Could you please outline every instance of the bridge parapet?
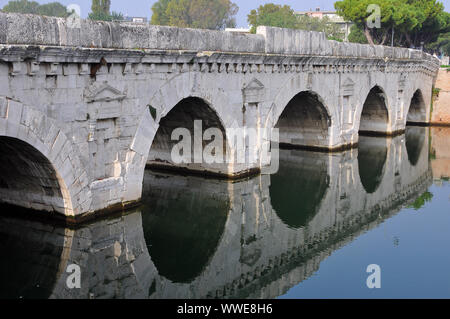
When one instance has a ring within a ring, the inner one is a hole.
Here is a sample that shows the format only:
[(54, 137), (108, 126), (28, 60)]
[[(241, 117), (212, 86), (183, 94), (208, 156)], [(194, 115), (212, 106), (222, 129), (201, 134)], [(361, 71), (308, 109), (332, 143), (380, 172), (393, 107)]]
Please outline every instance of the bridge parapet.
[(292, 55), (314, 55), (327, 56), (400, 59), (415, 59), (426, 60), (438, 65), (438, 59), (421, 51), (403, 48), (395, 48), (377, 45), (373, 46), (351, 43), (342, 43), (335, 41), (327, 40), (324, 33), (262, 26), (257, 28), (257, 34), (246, 34), (217, 31), (142, 24), (132, 24), (124, 22), (105, 22), (86, 20), (81, 19), (76, 22), (68, 19), (25, 14), (5, 13), (0, 13), (0, 43), (11, 45), (28, 45), (119, 49), (140, 49), (203, 51), (257, 53)]

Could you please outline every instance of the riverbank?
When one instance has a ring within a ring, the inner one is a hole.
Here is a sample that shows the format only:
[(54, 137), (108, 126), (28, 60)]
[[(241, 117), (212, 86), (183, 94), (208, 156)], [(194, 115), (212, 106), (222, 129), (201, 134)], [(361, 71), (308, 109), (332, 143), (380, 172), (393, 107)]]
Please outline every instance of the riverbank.
[(450, 68), (445, 69), (441, 68), (439, 71), (438, 77), (435, 86), (438, 91), (439, 91), (434, 99), (433, 104), (433, 109), (431, 121), (431, 124), (436, 125), (443, 125), (450, 126)]
[(435, 180), (447, 180), (450, 176), (450, 149), (448, 146), (450, 139), (450, 128), (444, 127), (432, 127), (430, 132), (431, 136), (431, 150), (430, 154), (433, 176)]

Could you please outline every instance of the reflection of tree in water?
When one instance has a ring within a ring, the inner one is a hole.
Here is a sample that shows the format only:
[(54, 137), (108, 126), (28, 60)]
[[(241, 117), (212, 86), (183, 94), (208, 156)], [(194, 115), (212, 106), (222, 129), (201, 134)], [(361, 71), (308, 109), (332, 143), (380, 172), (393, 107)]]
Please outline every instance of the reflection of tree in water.
[(377, 137), (360, 136), (360, 139), (358, 149), (358, 163), (361, 182), (367, 193), (371, 194), (376, 192), (383, 179), (384, 171), (387, 158), (387, 152), (386, 139)]
[(420, 155), (424, 145), (425, 141), (426, 131), (425, 133), (426, 128), (422, 127), (418, 127), (408, 126), (406, 129), (406, 135), (405, 133), (406, 141), (406, 147), (410, 163), (414, 166), (417, 165)]
[[(327, 171), (327, 154), (316, 153), (304, 151), (281, 151), (280, 156), (280, 167), (278, 173), (271, 177), (270, 193), (272, 206), (281, 220), (290, 227), (297, 229), (306, 226), (319, 210), (322, 201), (329, 186), (329, 177)], [(292, 155), (290, 159), (282, 158), (288, 154)]]
[(413, 208), (416, 210), (418, 210), (422, 208), (427, 202), (431, 202), (433, 198), (433, 194), (429, 192), (426, 192), (419, 196), (413, 204), (409, 206), (409, 208)]
[[(0, 220), (0, 250), (2, 254), (0, 261), (0, 299), (49, 299), (56, 282), (64, 240), (64, 237), (55, 235), (51, 230), (51, 226), (43, 226), (37, 223), (28, 222), (23, 220), (16, 220), (1, 217)], [(3, 205), (0, 209), (6, 209)]]
[[(215, 183), (193, 177), (172, 176), (167, 178), (150, 178), (150, 184), (145, 186), (146, 190), (143, 197), (144, 205), (142, 216), (145, 239), (152, 259), (160, 274), (170, 280), (177, 283), (190, 283), (201, 274), (214, 254), (224, 231), (228, 213), (229, 205), (228, 201), (215, 195), (215, 187)], [(189, 180), (198, 182), (180, 187), (178, 186)]]

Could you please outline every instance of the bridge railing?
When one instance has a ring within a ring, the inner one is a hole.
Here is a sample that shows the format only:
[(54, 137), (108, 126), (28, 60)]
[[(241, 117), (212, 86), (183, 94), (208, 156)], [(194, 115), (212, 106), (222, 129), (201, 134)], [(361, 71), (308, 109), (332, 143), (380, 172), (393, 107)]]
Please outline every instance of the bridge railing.
[(178, 50), (253, 53), (292, 55), (315, 55), (325, 56), (406, 59), (426, 60), (439, 65), (438, 59), (417, 49), (398, 48), (376, 45), (365, 45), (327, 40), (324, 33), (317, 32), (269, 27), (259, 27), (256, 34), (244, 34), (240, 33), (161, 26), (115, 22), (105, 22), (86, 20), (82, 19), (76, 23), (68, 19), (26, 14), (8, 13), (0, 13), (0, 44), (13, 45), (30, 45), (120, 49)]

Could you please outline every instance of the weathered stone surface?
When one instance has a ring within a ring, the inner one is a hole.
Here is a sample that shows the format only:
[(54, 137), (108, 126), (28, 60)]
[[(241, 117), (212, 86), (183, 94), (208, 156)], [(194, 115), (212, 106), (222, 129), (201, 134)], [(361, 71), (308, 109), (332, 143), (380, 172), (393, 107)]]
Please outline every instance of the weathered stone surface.
[[(357, 144), (360, 130), (389, 134), (405, 130), (407, 119), (427, 123), (430, 119), (431, 90), (438, 66), (436, 58), (415, 50), (344, 43), (329, 41), (320, 33), (264, 27), (260, 27), (255, 35), (213, 31), (81, 20), (79, 26), (63, 19), (28, 15), (0, 13), (0, 135), (25, 141), (49, 160), (57, 176), (65, 206), (53, 210), (71, 217), (88, 214), (112, 205), (121, 206), (140, 199), (145, 165), (155, 159), (172, 167), (169, 143), (159, 143), (157, 148), (151, 148), (156, 135), (162, 132), (169, 136), (174, 123), (170, 124), (173, 114), (186, 114), (175, 119), (178, 126), (191, 128), (193, 120), (202, 120), (222, 130), (230, 128), (252, 128), (270, 131), (279, 124), (282, 142), (291, 146), (334, 150)], [(245, 149), (246, 155), (257, 154), (255, 162), (213, 165), (188, 165), (183, 168), (212, 172), (234, 177), (260, 170), (268, 163), (259, 161), (262, 147), (270, 141), (269, 137)], [(191, 99), (198, 99), (204, 107), (192, 107)], [(50, 210), (54, 203), (50, 201), (43, 209)], [(231, 158), (233, 152), (227, 152), (227, 160)], [(301, 116), (304, 110), (309, 116)]]

